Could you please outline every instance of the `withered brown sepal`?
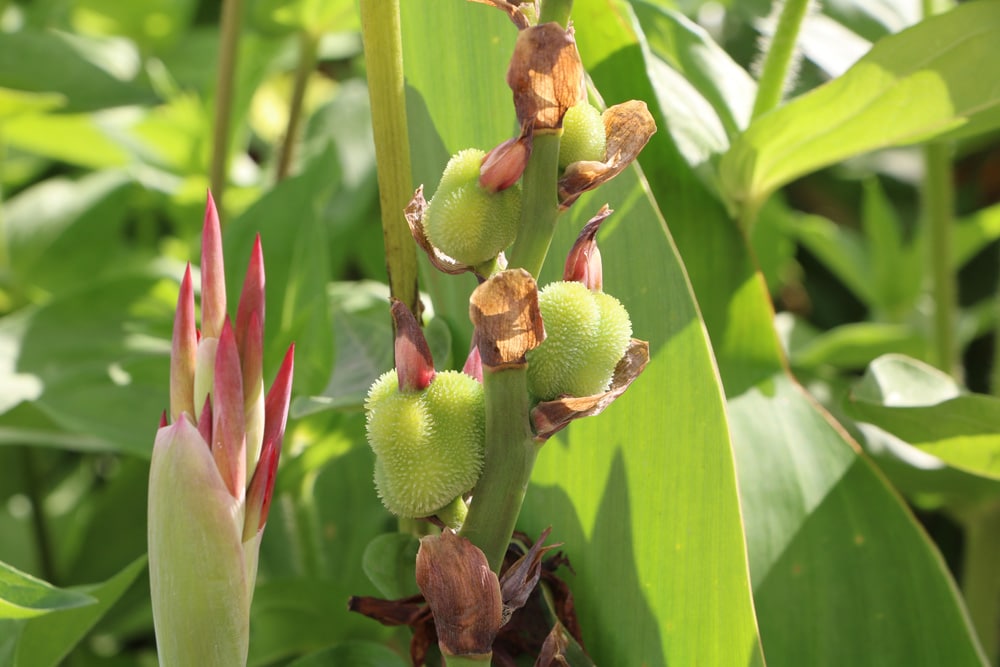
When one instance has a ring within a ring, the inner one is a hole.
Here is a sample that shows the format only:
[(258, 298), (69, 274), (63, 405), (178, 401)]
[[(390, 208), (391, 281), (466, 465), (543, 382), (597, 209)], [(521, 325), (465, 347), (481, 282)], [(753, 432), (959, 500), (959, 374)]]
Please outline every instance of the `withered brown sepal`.
[(604, 161), (581, 161), (569, 164), (559, 182), (559, 199), (561, 209), (567, 209), (582, 193), (597, 187), (618, 175), (636, 158), (656, 130), (655, 122), (644, 101), (632, 100), (607, 108), (603, 115), (606, 137), (606, 151)]

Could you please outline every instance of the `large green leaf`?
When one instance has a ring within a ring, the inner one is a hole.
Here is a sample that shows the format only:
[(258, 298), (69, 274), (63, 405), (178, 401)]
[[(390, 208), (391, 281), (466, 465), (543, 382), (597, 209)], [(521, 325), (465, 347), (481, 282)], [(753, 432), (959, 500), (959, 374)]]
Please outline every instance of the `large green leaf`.
[(66, 655), (112, 607), (146, 568), (146, 556), (142, 555), (105, 582), (97, 585), (79, 587), (80, 591), (96, 600), (96, 604), (81, 608), (68, 610), (29, 621), (24, 628), (18, 648), (15, 666), (20, 667), (46, 667), (58, 665)]
[[(755, 269), (743, 235), (697, 179), (665, 134), (656, 134), (640, 159), (681, 251), (716, 354), (726, 396), (737, 467), (756, 611), (768, 665), (980, 665), (982, 659), (952, 582), (938, 553), (901, 502), (843, 431), (788, 375), (772, 324), (773, 312), (762, 276)], [(592, 76), (609, 103), (648, 95), (650, 84), (643, 77), (642, 53), (629, 12), (612, 10), (599, 1), (579, 1), (594, 11), (585, 23), (577, 12), (577, 35)]]
[(859, 154), (881, 148), (918, 142), (934, 137), (962, 137), (981, 133), (1000, 127), (1000, 89), (984, 83), (983, 74), (1000, 60), (1000, 4), (993, 2), (972, 2), (928, 19), (900, 33), (881, 40), (843, 76), (755, 120), (723, 158), (720, 167), (723, 189), (730, 203), (755, 209), (775, 190), (799, 176)]
[(41, 616), (56, 611), (93, 604), (94, 599), (84, 593), (68, 590), (62, 590), (32, 576), (0, 562), (0, 619), (27, 619)]
[(964, 394), (950, 377), (924, 363), (899, 355), (887, 355), (873, 361), (863, 378), (851, 393), (847, 407), (850, 414), (859, 420), (876, 425), (912, 445), (937, 457), (956, 468), (995, 479), (1000, 479), (1000, 398), (978, 394)]
[[(616, 209), (601, 237), (605, 285), (630, 311), (636, 336), (650, 339), (651, 363), (636, 383), (602, 415), (575, 423), (541, 450), (520, 526), (533, 534), (553, 524), (553, 539), (563, 542), (577, 574), (571, 581), (587, 648), (599, 664), (640, 664), (759, 665), (763, 663), (750, 601), (733, 466), (721, 392), (706, 336), (672, 241), (635, 172), (629, 171), (591, 197), (583, 197), (561, 223), (545, 274), (549, 280), (558, 272), (570, 242), (583, 222), (606, 200)], [(466, 3), (412, 2), (403, 4), (404, 54), (416, 180), (434, 184), (449, 153), (471, 145), (488, 148), (513, 134), (514, 116), (504, 74), (516, 31), (499, 12)], [(438, 315), (465, 321), (471, 282), (446, 276), (430, 284)], [(577, 18), (577, 30), (594, 30), (589, 6)], [(442, 299), (435, 286), (444, 279), (460, 286)], [(450, 57), (440, 58), (442, 42)]]

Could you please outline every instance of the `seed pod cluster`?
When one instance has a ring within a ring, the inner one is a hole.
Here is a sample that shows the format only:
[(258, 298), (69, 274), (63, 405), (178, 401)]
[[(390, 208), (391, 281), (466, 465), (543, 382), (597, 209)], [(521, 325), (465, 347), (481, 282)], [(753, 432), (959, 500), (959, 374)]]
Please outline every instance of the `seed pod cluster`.
[(632, 334), (630, 318), (623, 305), (615, 298), (602, 292), (592, 291), (584, 284), (572, 281), (550, 283), (539, 292), (539, 307), (547, 337), (538, 347), (527, 353), (529, 389), (538, 400), (551, 400), (561, 395), (588, 396), (606, 391), (610, 384), (615, 367), (626, 352)]
[(605, 160), (606, 144), (606, 132), (601, 112), (587, 102), (583, 101), (568, 109), (563, 118), (563, 133), (560, 141), (559, 160), (560, 169), (565, 169), (569, 164), (579, 161), (601, 161)]
[(425, 389), (405, 392), (399, 390), (397, 371), (391, 370), (381, 376), (371, 387), (365, 404), (368, 440), (376, 455), (375, 482), (378, 494), (386, 508), (398, 516), (413, 518), (431, 515), (474, 486), (483, 468), (485, 433), (485, 406), (482, 385), (470, 376), (454, 371), (439, 372)]
[(479, 184), (480, 168), (486, 152), (476, 149), (466, 149), (453, 156), (445, 167), (439, 186), (425, 213), (423, 221), (427, 237), (441, 252), (464, 264), (476, 266), (495, 258), (501, 251), (512, 243), (517, 233), (520, 219), (521, 196), (520, 187), (516, 185), (495, 193), (484, 188)]

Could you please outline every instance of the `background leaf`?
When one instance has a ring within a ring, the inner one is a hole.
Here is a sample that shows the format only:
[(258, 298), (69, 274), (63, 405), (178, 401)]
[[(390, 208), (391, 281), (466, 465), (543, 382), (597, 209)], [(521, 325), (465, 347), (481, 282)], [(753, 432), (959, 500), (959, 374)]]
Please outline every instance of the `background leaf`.
[(729, 201), (756, 207), (779, 187), (806, 173), (862, 153), (890, 146), (908, 144), (946, 135), (952, 138), (982, 133), (1000, 126), (1000, 92), (983, 84), (977, 72), (1000, 58), (1000, 6), (992, 2), (965, 3), (880, 42), (843, 76), (756, 119), (720, 163), (720, 175)]

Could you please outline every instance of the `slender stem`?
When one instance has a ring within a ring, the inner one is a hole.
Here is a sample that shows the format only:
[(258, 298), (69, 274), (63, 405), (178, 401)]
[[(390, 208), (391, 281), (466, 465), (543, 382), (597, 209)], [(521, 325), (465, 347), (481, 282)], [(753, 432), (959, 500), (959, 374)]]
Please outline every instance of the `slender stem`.
[(964, 517), (965, 537), (962, 588), (970, 616), (990, 663), (997, 666), (1000, 655), (1000, 569), (996, 566), (1000, 553), (1000, 504), (992, 504)]
[(384, 243), (391, 294), (405, 304), (419, 317), (417, 286), (417, 260), (415, 244), (411, 237), (403, 212), (413, 193), (406, 111), (399, 4), (399, 0), (361, 0), (360, 9), (373, 127)]
[(554, 22), (560, 23), (564, 28), (568, 26), (569, 19), (572, 8), (572, 0), (543, 0), (539, 16), (539, 23)]
[(523, 175), (522, 209), (520, 230), (511, 251), (510, 268), (522, 267), (537, 278), (545, 260), (559, 214), (557, 193), (558, 181), (558, 163), (560, 135), (552, 133), (536, 135), (533, 140), (532, 153)]
[(43, 578), (50, 583), (57, 584), (52, 544), (45, 518), (44, 501), (38, 470), (35, 450), (30, 446), (21, 446), (22, 467), (26, 492), (31, 503), (31, 520), (38, 556), (40, 570)]
[(527, 488), (539, 446), (534, 442), (529, 418), (530, 404), (527, 389), (527, 372), (525, 368), (494, 371), (485, 369), (483, 378), (486, 401), (486, 446), (484, 471), (474, 491), (468, 514), (460, 533), (483, 551), (493, 571), (499, 573)]
[(278, 182), (282, 181), (289, 175), (296, 146), (298, 142), (299, 129), (302, 119), (302, 108), (309, 79), (315, 69), (319, 42), (319, 38), (307, 31), (301, 31), (300, 36), (300, 51), (298, 64), (296, 69), (292, 94), (290, 101), (288, 122), (280, 152), (276, 176)]
[(491, 664), (492, 653), (474, 656), (464, 655), (443, 655), (444, 660), (447, 667), (482, 667)]
[(769, 42), (758, 81), (758, 89), (752, 114), (754, 119), (779, 105), (796, 55), (796, 44), (801, 25), (808, 11), (810, 0), (784, 0), (775, 31)]
[(227, 179), (228, 167), (230, 127), (233, 102), (235, 73), (238, 65), (238, 51), (241, 28), (242, 8), (243, 0), (223, 0), (220, 33), (220, 48), (216, 84), (215, 113), (213, 131), (213, 142), (210, 172), (210, 186), (220, 207), (223, 207), (223, 197)]
[(934, 306), (933, 337), (933, 364), (956, 378), (961, 374), (955, 332), (957, 317), (957, 278), (951, 262), (952, 248), (954, 194), (952, 180), (951, 147), (941, 143), (931, 143), (924, 147), (926, 171), (923, 186), (923, 195), (926, 220), (929, 230), (929, 246)]

